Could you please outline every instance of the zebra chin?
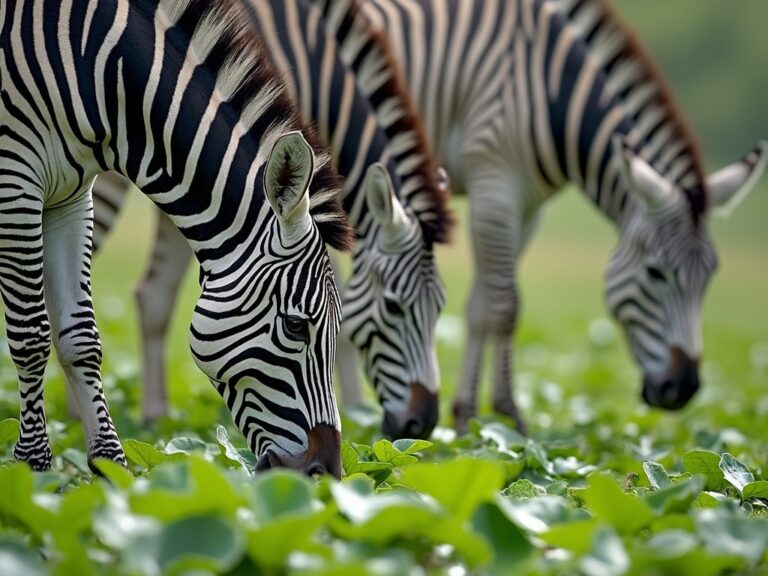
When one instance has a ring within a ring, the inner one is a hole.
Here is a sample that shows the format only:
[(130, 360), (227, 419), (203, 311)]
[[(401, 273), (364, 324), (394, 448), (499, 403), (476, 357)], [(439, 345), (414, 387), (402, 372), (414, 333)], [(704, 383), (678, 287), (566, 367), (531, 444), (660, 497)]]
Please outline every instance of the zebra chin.
[(686, 406), (696, 393), (700, 386), (698, 370), (699, 360), (690, 358), (681, 348), (673, 347), (670, 350), (670, 359), (668, 367), (664, 374), (656, 377), (648, 375), (644, 376), (642, 396), (644, 401), (650, 406), (672, 411), (681, 409)]
[(309, 434), (309, 445), (306, 451), (296, 456), (284, 454), (279, 454), (268, 448), (260, 457), (256, 466), (256, 471), (260, 472), (275, 468), (287, 468), (298, 471), (309, 476), (319, 476), (328, 473), (340, 480), (342, 473), (340, 451), (340, 432), (328, 424), (320, 424), (315, 426)]
[(403, 438), (414, 439), (428, 439), (437, 424), (439, 416), (439, 401), (438, 394), (429, 390), (422, 383), (414, 383), (410, 386), (411, 396), (405, 414), (399, 414), (385, 410), (384, 418), (382, 424), (382, 433), (387, 437), (394, 440)]

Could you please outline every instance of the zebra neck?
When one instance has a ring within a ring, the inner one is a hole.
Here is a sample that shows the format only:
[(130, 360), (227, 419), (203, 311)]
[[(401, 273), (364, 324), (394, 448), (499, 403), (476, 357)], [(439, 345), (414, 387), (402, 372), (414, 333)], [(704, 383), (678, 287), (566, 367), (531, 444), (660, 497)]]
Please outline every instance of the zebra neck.
[(277, 68), (283, 72), (288, 92), (300, 106), (305, 121), (314, 124), (322, 140), (329, 145), (337, 170), (344, 179), (342, 196), (344, 208), (359, 238), (363, 239), (373, 233), (367, 206), (364, 183), (367, 169), (373, 162), (381, 162), (387, 169), (398, 196), (402, 196), (414, 187), (413, 177), (396, 162), (387, 136), (377, 119), (376, 112), (367, 96), (358, 85), (356, 76), (343, 62), (340, 47), (327, 32), (319, 9), (303, 0), (248, 1), (247, 6)]
[[(103, 158), (104, 166), (129, 178), (163, 211), (187, 239), (203, 269), (207, 271), (237, 262), (239, 255), (253, 243), (252, 233), (262, 225), (264, 200), (261, 172), (265, 159), (258, 151), (269, 150), (291, 116), (278, 98), (280, 87), (268, 81), (259, 94), (241, 104), (231, 97), (239, 78), (229, 79), (202, 64), (195, 38), (179, 37), (161, 9), (151, 10), (141, 2), (129, 3), (122, 0), (117, 3), (114, 28), (124, 30), (111, 51), (104, 77), (105, 89), (100, 102), (105, 132)], [(246, 68), (259, 66), (258, 55), (243, 63), (239, 82), (249, 81)]]

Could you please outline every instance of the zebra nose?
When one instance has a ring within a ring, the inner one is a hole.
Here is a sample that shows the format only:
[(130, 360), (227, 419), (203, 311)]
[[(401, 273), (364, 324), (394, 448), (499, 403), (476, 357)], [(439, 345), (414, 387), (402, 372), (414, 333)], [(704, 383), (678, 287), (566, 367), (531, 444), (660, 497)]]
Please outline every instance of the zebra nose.
[(279, 466), (297, 470), (309, 476), (318, 476), (328, 473), (340, 479), (342, 473), (340, 451), (340, 434), (338, 430), (328, 424), (318, 424), (308, 433), (308, 447), (306, 451), (296, 456), (288, 455), (279, 456), (270, 451), (260, 458), (257, 471)]
[(700, 383), (698, 372), (699, 359), (691, 359), (681, 348), (673, 347), (670, 351), (670, 362), (666, 372), (660, 381), (646, 377), (643, 392), (643, 398), (649, 405), (668, 410), (679, 410), (687, 404), (699, 389)]
[(437, 393), (429, 391), (422, 383), (413, 383), (410, 387), (410, 399), (404, 414), (400, 415), (386, 412), (382, 428), (385, 435), (393, 439), (403, 438), (420, 439), (428, 439), (437, 424), (439, 413), (439, 399)]

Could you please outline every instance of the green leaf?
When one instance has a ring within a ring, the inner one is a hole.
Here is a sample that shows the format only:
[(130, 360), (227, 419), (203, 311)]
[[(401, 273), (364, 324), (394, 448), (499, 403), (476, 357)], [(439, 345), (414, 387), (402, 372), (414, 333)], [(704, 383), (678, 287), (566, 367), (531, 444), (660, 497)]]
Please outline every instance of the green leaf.
[(647, 476), (652, 487), (657, 490), (661, 488), (665, 488), (671, 485), (672, 483), (663, 465), (655, 462), (649, 462), (647, 461), (643, 463), (643, 468)]
[(125, 490), (131, 487), (134, 481), (134, 478), (130, 471), (121, 465), (113, 461), (100, 458), (93, 461), (93, 465), (103, 476), (111, 484), (121, 489)]
[(402, 484), (429, 495), (440, 503), (459, 520), (465, 520), (472, 516), (476, 507), (483, 501), (493, 501), (496, 493), (504, 482), (504, 475), (500, 467), (496, 463), (483, 460), (461, 458), (438, 464), (414, 464), (403, 471), (401, 478)]
[(18, 438), (19, 430), (19, 420), (14, 418), (11, 418), (0, 421), (0, 446), (4, 446), (14, 441)]
[(243, 557), (244, 549), (243, 539), (230, 523), (217, 517), (198, 517), (194, 516), (175, 521), (164, 526), (156, 525), (151, 528), (133, 532), (128, 546), (123, 557), (123, 564), (121, 572), (141, 574), (214, 574), (226, 573), (235, 567)]
[(45, 566), (39, 555), (28, 548), (23, 544), (15, 540), (8, 537), (2, 537), (0, 540), (0, 574), (7, 575), (42, 576), (49, 574), (49, 570)]
[(588, 576), (618, 576), (623, 574), (629, 569), (630, 559), (621, 539), (613, 530), (607, 527), (602, 527), (597, 529), (590, 552), (581, 558), (579, 564), (582, 572)]
[(647, 494), (645, 500), (656, 512), (666, 514), (687, 512), (693, 503), (703, 491), (706, 481), (705, 477), (697, 475), (685, 481), (671, 484), (664, 488)]
[(517, 499), (517, 500), (502, 498), (499, 502), (500, 506), (510, 519), (523, 529), (538, 535), (547, 532), (553, 525), (581, 521), (590, 519), (588, 512), (582, 509), (576, 509), (564, 498), (556, 496), (540, 496), (535, 498)]
[(499, 507), (497, 503), (485, 502), (476, 509), (472, 521), (472, 525), (475, 531), (484, 536), (491, 546), (494, 552), (494, 558), (491, 569), (492, 573), (503, 574), (509, 574), (513, 568), (527, 560), (531, 555), (533, 548), (522, 531), (515, 525)]
[(234, 462), (239, 464), (246, 472), (251, 473), (255, 470), (257, 462), (256, 458), (250, 450), (239, 450), (233, 445), (226, 429), (224, 426), (219, 425), (216, 430), (217, 440), (223, 451), (225, 457)]
[(745, 485), (742, 494), (744, 500), (756, 498), (768, 499), (768, 481), (754, 481), (756, 482), (751, 482)]
[(723, 473), (725, 479), (736, 488), (741, 495), (745, 485), (755, 481), (754, 476), (744, 464), (728, 453), (724, 453), (721, 458), (719, 466)]
[(166, 463), (158, 467), (150, 478), (150, 485), (140, 492), (130, 495), (131, 509), (136, 513), (154, 517), (165, 522), (172, 522), (189, 516), (212, 515), (233, 516), (239, 504), (239, 499), (221, 470), (211, 463), (198, 456), (193, 456), (181, 463)]
[(550, 528), (549, 531), (539, 535), (540, 539), (549, 544), (556, 547), (566, 549), (579, 555), (587, 553), (591, 546), (595, 531), (599, 525), (597, 521), (593, 519), (579, 521), (556, 525)]
[(299, 515), (311, 513), (316, 510), (320, 503), (316, 505), (312, 497), (316, 487), (310, 480), (296, 473), (285, 470), (274, 470), (267, 473), (257, 475), (250, 487), (251, 505), (258, 522), (263, 523), (287, 515)]
[(764, 520), (750, 519), (725, 510), (721, 508), (702, 510), (697, 517), (697, 528), (698, 534), (705, 543), (709, 551), (722, 554), (739, 556), (756, 565), (762, 558), (768, 546), (768, 521)]
[(405, 454), (411, 455), (431, 447), (433, 443), (427, 440), (411, 439), (398, 439), (393, 442), (393, 446), (399, 451)]
[(143, 468), (147, 470), (151, 470), (163, 462), (167, 459), (167, 455), (150, 445), (133, 439), (128, 439), (123, 442), (123, 447), (127, 460), (132, 464)]
[(25, 463), (15, 463), (8, 466), (0, 468), (0, 526), (16, 525), (24, 527), (37, 537), (41, 537), (52, 523), (54, 518), (52, 513), (36, 503), (33, 498), (34, 484), (33, 473)]
[(372, 448), (377, 461), (390, 463), (394, 467), (400, 467), (412, 464), (417, 462), (418, 458), (409, 454), (405, 454), (400, 451), (388, 440), (384, 439), (375, 442)]
[(614, 480), (610, 476), (603, 474), (594, 474), (588, 477), (588, 488), (583, 491), (582, 497), (589, 507), (597, 517), (609, 523), (621, 534), (631, 534), (648, 525), (654, 515), (646, 504), (633, 495), (624, 493)]
[(169, 455), (182, 453), (181, 454), (190, 455), (196, 453), (200, 455), (204, 455), (208, 453), (209, 447), (207, 443), (197, 438), (187, 437), (177, 437), (171, 439), (165, 446), (163, 452)]
[(723, 472), (720, 468), (720, 456), (713, 452), (699, 450), (687, 452), (682, 456), (682, 463), (685, 470), (693, 474), (703, 474), (706, 478), (706, 489), (712, 491), (717, 491), (722, 489), (724, 485), (724, 479)]

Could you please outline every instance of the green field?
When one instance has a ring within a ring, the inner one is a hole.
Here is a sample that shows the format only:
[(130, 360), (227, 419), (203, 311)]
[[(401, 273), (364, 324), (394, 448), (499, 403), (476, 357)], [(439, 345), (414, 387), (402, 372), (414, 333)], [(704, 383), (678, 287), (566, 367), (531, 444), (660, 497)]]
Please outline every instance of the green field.
[(223, 423), (236, 446), (243, 444), (218, 396), (193, 365), (186, 344), (187, 327), (197, 291), (195, 270), (189, 272), (169, 342), (172, 418), (147, 428), (138, 419), (140, 368), (137, 355), (138, 335), (131, 291), (143, 269), (154, 217), (150, 204), (136, 193), (94, 267), (95, 300), (105, 353), (105, 389), (136, 480), (121, 469), (104, 468), (112, 484), (89, 480), (80, 426), (65, 417), (62, 377), (54, 362), (50, 363), (46, 402), (55, 457), (53, 472), (33, 477), (26, 467), (12, 464), (10, 452), (17, 428), (15, 376), (5, 348), (1, 370), (0, 423), (0, 573), (114, 574), (201, 573), (284, 574), (484, 574), (766, 574), (768, 554), (767, 483), (768, 451), (768, 317), (763, 299), (768, 292), (768, 231), (760, 217), (768, 212), (768, 191), (764, 183), (730, 219), (711, 223), (723, 266), (711, 286), (704, 313), (705, 350), (704, 387), (691, 406), (677, 415), (648, 410), (639, 399), (639, 375), (615, 326), (607, 319), (601, 300), (601, 272), (615, 237), (613, 231), (575, 190), (554, 201), (522, 266), (524, 312), (517, 344), (517, 393), (532, 432), (527, 441), (489, 415), (487, 404), (468, 436), (453, 440), (449, 407), (460, 369), (464, 338), (462, 312), (471, 274), (464, 199), (454, 203), (461, 222), (451, 246), (439, 249), (439, 263), (448, 291), (448, 303), (438, 328), (443, 390), (441, 426), (433, 438), (434, 445), (378, 442), (375, 412), (356, 410), (345, 419), (343, 461), (349, 476), (342, 486), (326, 479), (317, 484), (287, 473), (271, 473), (254, 482), (242, 471), (255, 463), (246, 450), (231, 447)]

